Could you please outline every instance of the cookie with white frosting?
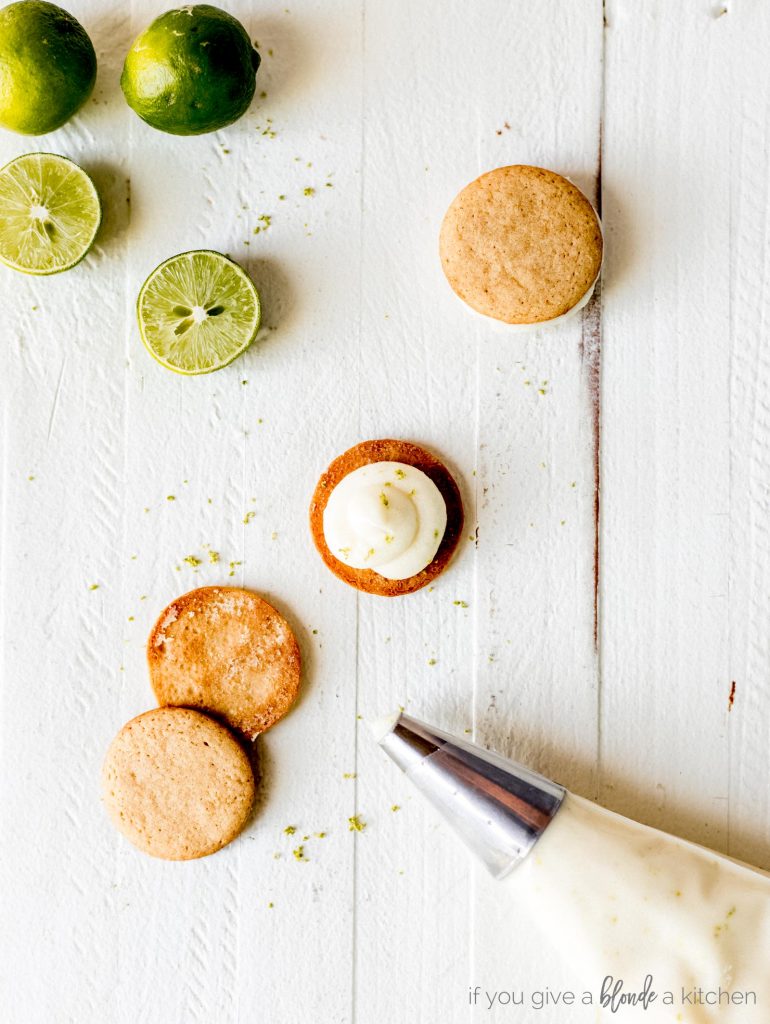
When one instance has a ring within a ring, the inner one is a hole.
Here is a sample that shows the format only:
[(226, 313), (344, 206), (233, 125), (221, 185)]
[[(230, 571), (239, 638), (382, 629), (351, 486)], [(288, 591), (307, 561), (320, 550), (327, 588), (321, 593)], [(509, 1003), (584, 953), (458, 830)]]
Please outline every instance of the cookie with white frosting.
[(319, 480), (310, 507), (310, 523), (313, 540), (326, 565), (342, 580), (357, 589), (383, 596), (393, 596), (414, 592), (432, 581), (448, 565), (463, 531), (463, 509), (459, 488), (447, 468), (433, 454), (407, 441), (387, 439), (362, 442), (336, 458)]
[(532, 327), (550, 323), (578, 310), (590, 297), (601, 268), (604, 242), (598, 217), (587, 197), (570, 181), (551, 170), (527, 165), (510, 165), (487, 172), (463, 188), (450, 205), (442, 223), (439, 246), (443, 270), (452, 289), (472, 310), (505, 324)]

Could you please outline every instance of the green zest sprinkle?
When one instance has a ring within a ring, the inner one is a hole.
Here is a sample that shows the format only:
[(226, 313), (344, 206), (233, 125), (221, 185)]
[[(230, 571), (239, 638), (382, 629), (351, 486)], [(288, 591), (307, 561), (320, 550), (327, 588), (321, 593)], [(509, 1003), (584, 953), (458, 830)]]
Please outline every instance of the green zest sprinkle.
[(400, 810), (401, 809), (400, 805), (395, 804), (391, 806), (391, 810), (392, 812), (396, 812)]
[(310, 197), (315, 195), (315, 189), (311, 187), (306, 187), (303, 191), (303, 193), (306, 197)]
[(389, 501), (384, 491), (380, 493), (380, 500), (384, 507), (388, 507), (389, 505)]
[(346, 779), (353, 779), (357, 778), (357, 773), (343, 773), (343, 778)]
[(184, 562), (192, 567), (196, 567), (201, 564), (201, 560), (194, 555), (191, 554), (183, 558)]
[(168, 495), (166, 500), (169, 501), (175, 501), (176, 499), (175, 495)]
[(453, 604), (461, 608), (468, 608), (468, 603), (463, 600), (454, 600)]
[(255, 517), (257, 513), (253, 510), (249, 510), (246, 514), (243, 519), (243, 524), (249, 524)]
[(399, 479), (404, 479), (405, 477), (405, 473), (402, 469), (398, 468), (395, 471), (395, 476)]
[(366, 823), (360, 819), (359, 815), (354, 815), (348, 819), (349, 827), (349, 831), (362, 832), (366, 829)]
[(288, 825), (283, 830), (284, 835), (293, 835), (297, 832), (296, 826)]
[(308, 859), (304, 853), (304, 846), (300, 845), (292, 851), (294, 858), (298, 861), (307, 861)]
[(219, 562), (220, 558), (220, 555), (218, 551), (210, 550), (208, 553), (208, 559), (211, 564), (215, 564)]
[(95, 583), (94, 583), (89, 586), (89, 590), (92, 591), (99, 589), (99, 584)]

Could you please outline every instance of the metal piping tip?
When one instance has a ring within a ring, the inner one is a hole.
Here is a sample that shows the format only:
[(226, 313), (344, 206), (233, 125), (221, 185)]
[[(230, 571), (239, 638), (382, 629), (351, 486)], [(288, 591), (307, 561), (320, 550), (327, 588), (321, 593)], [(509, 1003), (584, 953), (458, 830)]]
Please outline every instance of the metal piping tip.
[(566, 791), (560, 786), (527, 768), (400, 712), (377, 720), (370, 725), (375, 739), (447, 821), (496, 878), (502, 878), (529, 853), (558, 810)]

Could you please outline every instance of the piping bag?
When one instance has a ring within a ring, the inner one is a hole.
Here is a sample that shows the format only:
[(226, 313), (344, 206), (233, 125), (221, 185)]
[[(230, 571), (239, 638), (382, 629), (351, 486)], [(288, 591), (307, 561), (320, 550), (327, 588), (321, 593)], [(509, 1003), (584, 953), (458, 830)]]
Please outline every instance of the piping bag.
[(371, 723), (376, 740), (500, 883), (501, 897), (511, 900), (511, 966), (527, 916), (590, 994), (602, 1020), (660, 1022), (762, 1024), (770, 1023), (770, 875), (698, 845), (622, 817), (572, 793), (530, 769), (401, 713)]

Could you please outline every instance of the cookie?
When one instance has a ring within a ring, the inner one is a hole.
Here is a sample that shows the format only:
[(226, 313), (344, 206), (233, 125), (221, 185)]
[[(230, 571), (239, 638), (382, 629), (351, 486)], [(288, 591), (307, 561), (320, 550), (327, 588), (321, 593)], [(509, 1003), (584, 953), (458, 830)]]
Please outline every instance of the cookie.
[[(430, 452), (407, 441), (388, 439), (361, 442), (335, 459), (321, 477), (314, 492), (310, 507), (310, 528), (315, 545), (327, 567), (339, 578), (351, 586), (368, 593), (383, 596), (396, 596), (414, 592), (432, 582), (446, 567), (452, 558), (462, 533), (464, 516), (460, 491), (448, 469)], [(337, 559), (327, 545), (324, 530), (324, 512), (331, 493), (344, 477), (360, 468), (378, 462), (396, 462), (419, 469), (437, 486), (446, 506), (447, 521), (443, 537), (432, 561), (419, 573), (402, 580), (388, 579), (373, 570), (352, 567)]]
[(254, 777), (246, 753), (226, 727), (198, 711), (172, 707), (150, 710), (126, 723), (110, 744), (102, 770), (103, 801), (114, 825), (138, 850), (166, 860), (189, 860), (212, 854), (236, 837), (248, 819), (255, 797)]
[(504, 323), (523, 325), (546, 323), (576, 308), (591, 292), (602, 263), (603, 243), (599, 220), (587, 197), (572, 183), (553, 171), (525, 165), (512, 165), (487, 172), (465, 187), (452, 201), (441, 226), (439, 247), (443, 270), (452, 289), (473, 310)]
[(193, 590), (176, 599), (161, 613), (150, 634), (147, 645), (147, 655), (151, 684), (159, 704), (199, 708), (224, 719), (228, 725), (252, 739), (272, 726), (288, 711), (297, 696), (300, 680), (300, 651), (289, 624), (272, 606), (252, 592), (241, 588), (211, 586)]

